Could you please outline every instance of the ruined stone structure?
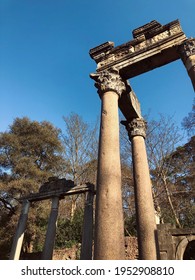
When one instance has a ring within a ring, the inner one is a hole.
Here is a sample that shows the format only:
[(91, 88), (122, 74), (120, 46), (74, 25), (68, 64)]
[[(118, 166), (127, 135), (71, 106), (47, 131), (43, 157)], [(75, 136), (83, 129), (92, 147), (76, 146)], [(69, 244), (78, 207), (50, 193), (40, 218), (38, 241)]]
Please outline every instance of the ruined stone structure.
[(142, 117), (139, 103), (127, 80), (141, 74), (174, 61), (178, 59), (182, 59), (193, 85), (195, 90), (195, 38), (188, 39), (182, 30), (178, 19), (163, 26), (155, 20), (147, 24), (138, 28), (133, 31), (133, 40), (114, 48), (114, 42), (107, 42), (96, 47), (90, 50), (90, 56), (97, 64), (97, 68), (95, 73), (91, 74), (91, 78), (95, 80), (95, 85), (101, 100), (101, 118), (99, 148), (97, 190), (96, 206), (94, 259), (124, 259), (124, 246), (122, 216), (121, 181), (121, 176), (119, 150), (119, 133), (118, 106), (126, 120), (122, 122), (126, 127), (132, 145), (133, 165), (136, 206), (138, 232), (138, 236), (139, 258), (145, 260), (156, 259), (160, 257), (159, 254), (157, 238), (157, 231), (148, 164), (145, 145), (146, 127), (146, 123)]
[(195, 38), (187, 38), (181, 28), (179, 21), (176, 20), (165, 25), (162, 25), (155, 20), (132, 31), (134, 39), (115, 48), (113, 42), (107, 42), (97, 47), (90, 50), (90, 56), (97, 62), (97, 72), (108, 70), (114, 67), (114, 68), (118, 70), (122, 80), (126, 81), (126, 80), (174, 61), (181, 58), (191, 79), (192, 83), (195, 89)]
[(195, 259), (195, 228), (185, 229), (177, 229), (170, 225), (172, 224), (159, 224), (158, 227), (158, 238), (160, 255), (160, 259), (163, 260), (180, 260), (187, 259), (185, 260)]
[[(91, 74), (101, 100), (101, 117), (98, 162), (95, 226), (94, 253), (94, 260), (110, 260), (125, 259), (125, 249), (121, 184), (121, 173), (119, 139), (119, 127), (118, 106), (126, 120), (121, 123), (126, 127), (132, 146), (136, 212), (138, 233), (138, 241), (139, 259), (147, 260), (164, 259), (182, 259), (189, 243), (195, 240), (195, 230), (178, 231), (167, 226), (162, 226), (157, 229), (150, 177), (145, 144), (146, 130), (147, 125), (141, 114), (140, 103), (127, 80), (143, 73), (177, 60), (182, 59), (195, 90), (195, 38), (188, 39), (182, 30), (178, 19), (163, 26), (155, 20), (133, 31), (133, 40), (114, 48), (114, 42), (107, 42), (90, 50), (90, 56), (97, 64), (96, 72)], [(19, 259), (25, 229), (31, 202), (47, 199), (52, 199), (51, 210), (42, 257), (42, 259), (52, 259), (59, 203), (65, 196), (86, 192), (87, 196), (84, 214), (84, 222), (81, 255), (81, 259), (92, 259), (93, 206), (94, 188), (90, 185), (75, 186), (73, 182), (63, 179), (53, 178), (41, 187), (39, 194), (32, 194), (24, 198), (21, 214), (11, 250), (10, 259)]]
[(92, 259), (93, 223), (93, 203), (95, 191), (92, 184), (88, 183), (81, 185), (75, 186), (73, 181), (64, 179), (59, 179), (52, 177), (51, 179), (40, 187), (39, 193), (35, 193), (21, 199), (22, 204), (22, 208), (21, 213), (16, 231), (14, 238), (10, 255), (10, 260), (18, 260), (20, 256), (25, 230), (28, 219), (28, 213), (32, 202), (40, 201), (48, 199), (51, 199), (51, 209), (46, 235), (44, 246), (41, 258), (43, 260), (51, 260), (52, 258), (55, 239), (57, 221), (59, 204), (59, 200), (64, 199), (66, 196), (84, 193), (86, 193), (86, 199), (84, 213), (84, 223), (82, 239), (82, 243), (81, 254), (80, 258), (84, 260)]

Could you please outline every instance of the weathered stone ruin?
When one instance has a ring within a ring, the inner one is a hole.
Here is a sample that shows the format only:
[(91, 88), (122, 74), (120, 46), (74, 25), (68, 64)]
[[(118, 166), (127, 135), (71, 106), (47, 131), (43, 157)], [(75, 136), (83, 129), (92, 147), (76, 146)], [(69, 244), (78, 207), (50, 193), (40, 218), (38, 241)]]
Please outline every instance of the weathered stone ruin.
[(124, 259), (124, 247), (122, 215), (121, 184), (120, 162), (119, 149), (119, 133), (118, 106), (126, 120), (122, 122), (126, 128), (132, 145), (132, 152), (135, 194), (136, 214), (137, 218), (139, 258), (145, 260), (156, 259), (160, 258), (159, 251), (158, 237), (149, 171), (145, 146), (146, 128), (146, 123), (142, 117), (139, 103), (128, 81), (127, 80), (134, 77), (156, 68), (172, 62), (178, 59), (182, 59), (195, 90), (195, 38), (188, 39), (182, 30), (178, 19), (163, 26), (155, 20), (147, 24), (136, 29), (132, 32), (133, 39), (119, 46), (115, 47), (113, 42), (107, 42), (96, 47), (90, 50), (90, 56), (97, 64), (97, 68), (95, 73), (91, 74), (91, 78), (95, 81), (95, 86), (98, 90), (102, 105), (101, 112), (100, 140), (99, 147), (98, 169), (97, 180), (96, 214), (95, 237), (95, 246), (94, 259)]
[(166, 259), (183, 259), (186, 255), (186, 251), (195, 239), (195, 229), (179, 230), (171, 228), (167, 225), (156, 227), (155, 214), (149, 170), (145, 144), (146, 131), (147, 125), (141, 114), (140, 103), (127, 80), (172, 62), (178, 59), (182, 60), (195, 90), (195, 38), (187, 38), (182, 30), (178, 19), (163, 26), (155, 20), (132, 31), (133, 39), (119, 46), (115, 47), (113, 42), (107, 42), (90, 50), (90, 56), (97, 64), (96, 72), (91, 74), (101, 100), (101, 117), (96, 195), (94, 242), (94, 256), (92, 256), (93, 222), (93, 202), (94, 190), (92, 185), (75, 186), (74, 182), (63, 179), (52, 179), (41, 187), (39, 194), (33, 194), (23, 199), (23, 206), (12, 248), (10, 259), (19, 259), (30, 203), (37, 200), (52, 199), (51, 213), (43, 251), (41, 259), (51, 259), (52, 257), (58, 211), (59, 199), (63, 199), (67, 195), (84, 192), (88, 193), (85, 210), (83, 237), (81, 255), (81, 259), (113, 260), (125, 259), (125, 248), (121, 184), (121, 170), (119, 144), (119, 125), (118, 108), (120, 109), (125, 119), (122, 123), (126, 127), (132, 148), (133, 168), (137, 225), (139, 259), (147, 260)]

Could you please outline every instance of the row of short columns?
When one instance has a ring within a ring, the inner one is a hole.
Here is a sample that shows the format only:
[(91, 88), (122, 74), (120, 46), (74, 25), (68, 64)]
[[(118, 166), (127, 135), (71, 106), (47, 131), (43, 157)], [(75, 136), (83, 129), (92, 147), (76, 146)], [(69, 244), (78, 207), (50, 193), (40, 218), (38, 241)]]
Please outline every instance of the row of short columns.
[[(93, 189), (86, 193), (86, 197), (84, 213), (83, 229), (82, 240), (81, 255), (81, 259), (84, 260), (92, 259), (93, 230), (93, 209), (94, 193)], [(51, 260), (53, 256), (53, 252), (55, 241), (58, 213), (59, 206), (59, 202), (60, 198), (57, 196), (52, 197), (51, 210), (49, 218), (45, 241), (41, 258), (43, 260)], [(25, 231), (28, 219), (28, 215), (30, 206), (30, 200), (23, 200), (21, 212), (16, 231), (14, 237), (10, 254), (10, 260), (19, 260), (21, 252), (24, 236)]]
[[(91, 74), (91, 76), (96, 82), (96, 86), (102, 102), (99, 146), (98, 167), (97, 181), (96, 204), (95, 234), (94, 249), (94, 259), (100, 260), (125, 259), (124, 248), (124, 227), (121, 182), (120, 154), (119, 139), (119, 128), (118, 105), (118, 100), (123, 92), (127, 90), (127, 83), (123, 82), (117, 70), (112, 68), (108, 71), (106, 70), (99, 73)], [(125, 123), (132, 144), (133, 164), (134, 180), (137, 221), (139, 253), (139, 258), (145, 260), (157, 259), (156, 226), (151, 184), (147, 159), (145, 144), (145, 134), (146, 124), (143, 119), (139, 118)]]

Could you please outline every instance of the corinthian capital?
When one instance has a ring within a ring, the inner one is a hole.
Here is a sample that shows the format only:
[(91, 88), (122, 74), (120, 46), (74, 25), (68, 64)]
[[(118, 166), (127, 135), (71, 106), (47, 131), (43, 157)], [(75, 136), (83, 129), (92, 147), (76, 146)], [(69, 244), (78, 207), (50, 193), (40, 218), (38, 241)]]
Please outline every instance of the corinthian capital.
[(127, 121), (122, 121), (121, 123), (125, 126), (128, 132), (129, 137), (130, 141), (134, 136), (141, 136), (145, 138), (146, 136), (147, 122), (142, 118), (136, 118), (129, 122)]
[(114, 68), (110, 68), (112, 69), (102, 71), (100, 72), (90, 74), (90, 77), (96, 82), (95, 85), (98, 90), (99, 95), (103, 94), (103, 93), (108, 91), (112, 91), (116, 92), (120, 97), (123, 91), (126, 91), (126, 83), (122, 80), (118, 70)]
[(185, 62), (187, 58), (191, 56), (191, 55), (195, 55), (195, 38), (191, 38), (191, 39), (186, 40), (183, 44), (179, 46), (179, 52), (183, 61)]

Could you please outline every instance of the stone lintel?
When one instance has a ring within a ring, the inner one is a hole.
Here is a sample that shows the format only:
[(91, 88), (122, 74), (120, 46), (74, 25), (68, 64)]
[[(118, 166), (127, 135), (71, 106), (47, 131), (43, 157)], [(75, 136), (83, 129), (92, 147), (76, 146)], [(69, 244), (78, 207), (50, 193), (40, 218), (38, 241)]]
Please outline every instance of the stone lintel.
[(58, 196), (61, 200), (62, 199), (66, 196), (78, 194), (83, 193), (90, 191), (95, 192), (94, 190), (94, 186), (95, 185), (86, 183), (87, 184), (78, 185), (73, 188), (68, 187), (64, 186), (64, 188), (56, 188), (56, 190), (51, 190), (53, 191), (35, 193), (28, 195), (30, 196), (22, 197), (20, 200), (21, 203), (23, 200), (27, 200), (30, 202), (43, 200), (50, 199), (50, 198)]
[(195, 228), (183, 228), (185, 229), (181, 228), (183, 229), (177, 228), (172, 228), (174, 229), (170, 229), (170, 232), (172, 236), (181, 236), (186, 235), (184, 236), (189, 235), (195, 235)]
[[(164, 65), (180, 58), (180, 56), (177, 50), (178, 46), (187, 39), (184, 33), (181, 28), (180, 24), (178, 20), (176, 20), (167, 24), (163, 26), (156, 21), (152, 21), (152, 22), (134, 30), (133, 33), (134, 39), (128, 42), (117, 47), (113, 46), (101, 52), (101, 46), (96, 47), (99, 49), (98, 58), (97, 60), (95, 56), (91, 56), (97, 63), (97, 72), (114, 67), (118, 69), (123, 79), (127, 80), (128, 79), (136, 76), (153, 69)], [(90, 51), (95, 50), (95, 48)]]

